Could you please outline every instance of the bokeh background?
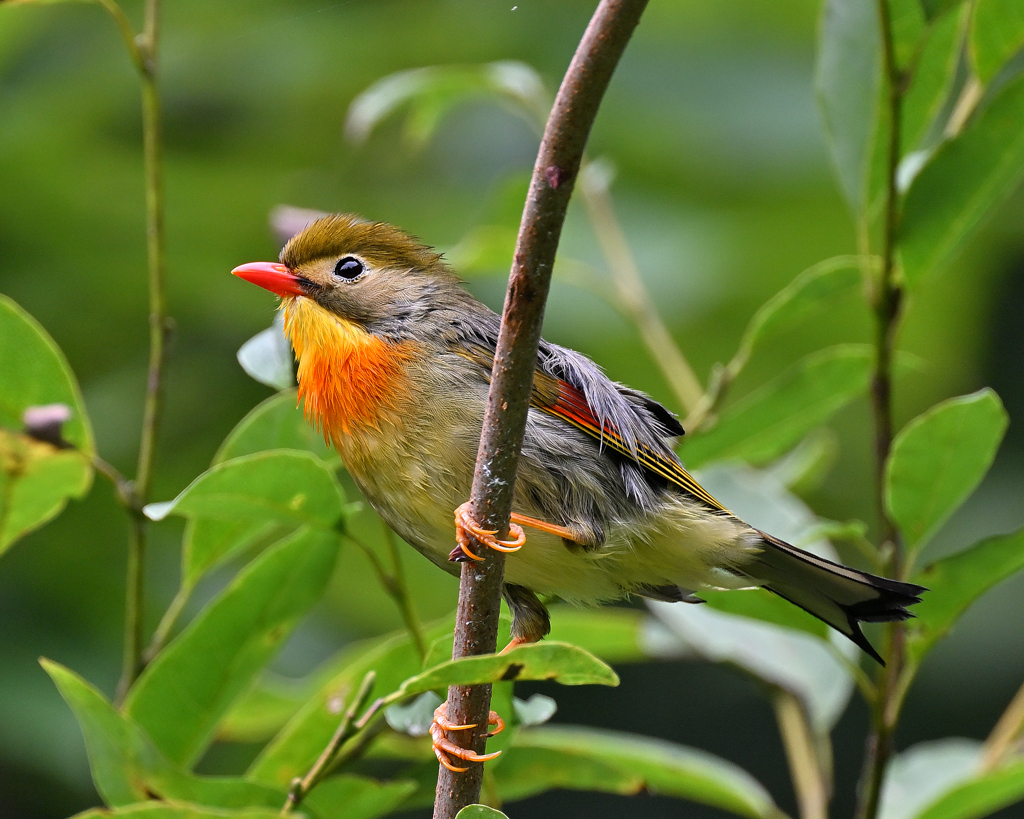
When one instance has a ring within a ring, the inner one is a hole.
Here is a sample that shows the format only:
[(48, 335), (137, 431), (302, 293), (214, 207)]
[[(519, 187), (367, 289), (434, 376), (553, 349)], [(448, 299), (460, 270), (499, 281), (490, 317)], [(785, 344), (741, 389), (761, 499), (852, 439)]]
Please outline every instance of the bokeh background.
[[(205, 468), (222, 438), (269, 390), (248, 378), (234, 360), (238, 346), (272, 320), (271, 297), (227, 274), (236, 264), (277, 255), (267, 213), (280, 202), (396, 222), (444, 250), (481, 224), (516, 226), (537, 139), (527, 124), (487, 101), (460, 107), (422, 150), (410, 150), (395, 122), (358, 148), (345, 142), (342, 131), (347, 106), (370, 83), (399, 69), (515, 58), (533, 65), (554, 89), (593, 10), (588, 0), (180, 0), (164, 8), (161, 83), (165, 108), (168, 298), (175, 325), (154, 498), (169, 499)], [(814, 98), (812, 71), (818, 0), (654, 0), (614, 79), (590, 144), (618, 170), (612, 194), (639, 265), (666, 321), (701, 377), (730, 356), (754, 309), (814, 261), (855, 250), (852, 225), (831, 173)], [(81, 383), (102, 455), (125, 472), (134, 470), (145, 374), (147, 321), (138, 81), (112, 23), (98, 7), (75, 3), (0, 8), (0, 288), (37, 318), (61, 345)], [(120, 666), (126, 523), (108, 484), (99, 480), (90, 495), (0, 559), (0, 817), (60, 817), (97, 804), (78, 727), (36, 659), (51, 656), (112, 694)], [(1011, 412), (1011, 429), (991, 475), (930, 548), (933, 556), (1024, 523), (1024, 367), (1024, 192), (1017, 192), (954, 263), (928, 281), (908, 306), (899, 344), (922, 360), (899, 376), (894, 400), (898, 426), (942, 398), (992, 385)], [(623, 667), (619, 689), (542, 689), (559, 700), (557, 720), (633, 730), (708, 749), (749, 769), (788, 811), (795, 803), (771, 708), (752, 683), (726, 669), (692, 662)], [(985, 596), (929, 658), (910, 695), (898, 745), (951, 735), (984, 738), (1024, 676), (1024, 579), (1018, 577)], [(593, 356), (613, 375), (679, 409), (633, 328), (597, 297), (555, 279), (544, 334)], [(393, 607), (372, 582), (363, 556), (346, 551), (325, 602), (290, 642), (275, 668), (300, 675), (348, 640), (399, 626)], [(868, 403), (862, 399), (835, 417), (840, 458), (806, 500), (823, 517), (872, 519)], [(749, 364), (733, 393), (741, 396), (808, 352), (839, 341), (868, 341), (869, 322), (863, 305), (851, 297), (776, 338)], [(557, 792), (506, 807), (511, 817), (725, 815), (653, 796), (635, 800)], [(151, 627), (177, 587), (180, 524), (155, 525), (147, 569)], [(836, 815), (850, 814), (867, 712), (855, 701), (835, 731)], [(409, 549), (406, 564), (423, 618), (453, 609), (457, 585)], [(585, 217), (574, 207), (564, 237), (565, 252), (601, 267)], [(504, 272), (473, 276), (469, 288), (497, 309), (504, 292)], [(206, 772), (235, 768), (253, 749), (223, 745), (202, 762)], [(359, 523), (372, 539), (378, 526), (367, 512)], [(138, 21), (141, 2), (125, 0), (126, 11)], [(228, 575), (204, 585), (196, 606)]]

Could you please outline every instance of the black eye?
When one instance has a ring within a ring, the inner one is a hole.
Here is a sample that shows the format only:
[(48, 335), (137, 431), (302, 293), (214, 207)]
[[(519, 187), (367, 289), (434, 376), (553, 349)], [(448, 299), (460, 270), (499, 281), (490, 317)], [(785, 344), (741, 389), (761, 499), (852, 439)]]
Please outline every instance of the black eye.
[(354, 257), (349, 256), (341, 259), (337, 262), (334, 271), (334, 275), (344, 279), (353, 280), (361, 276), (365, 271), (363, 263)]

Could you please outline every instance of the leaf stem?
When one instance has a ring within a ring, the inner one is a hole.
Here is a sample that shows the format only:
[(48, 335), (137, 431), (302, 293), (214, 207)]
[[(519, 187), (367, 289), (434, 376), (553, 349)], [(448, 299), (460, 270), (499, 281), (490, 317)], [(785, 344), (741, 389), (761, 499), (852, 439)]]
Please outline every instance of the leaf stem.
[(139, 509), (133, 513), (128, 546), (125, 629), (122, 673), (118, 687), (118, 700), (122, 700), (142, 668), (144, 613), (144, 570), (148, 523), (140, 511), (150, 494), (162, 405), (163, 368), (170, 324), (166, 315), (164, 288), (164, 207), (162, 172), (162, 132), (160, 100), (156, 72), (159, 43), (160, 0), (145, 0), (143, 33), (133, 39), (123, 13), (113, 0), (101, 0), (118, 23), (140, 75), (142, 86), (142, 115), (145, 183), (149, 304), (149, 359), (145, 402), (137, 468), (134, 489)]
[[(565, 215), (583, 157), (585, 144), (611, 76), (646, 6), (648, 0), (601, 0), (584, 34), (558, 92), (541, 141), (522, 218), (511, 269), (470, 498), (472, 518), (504, 538), (508, 530), (518, 459), (525, 431), (530, 390), (551, 274)], [(484, 560), (463, 562), (452, 658), (494, 652), (496, 645), (505, 555), (483, 546)], [(485, 747), (491, 688), (487, 685), (449, 687), (446, 713), (453, 722), (478, 726), (458, 733), (452, 740), (478, 753)], [(440, 767), (433, 819), (453, 819), (463, 807), (478, 802), (484, 766), (474, 762), (461, 774)]]
[[(900, 214), (897, 174), (900, 159), (902, 99), (904, 78), (896, 62), (890, 0), (877, 0), (882, 46), (882, 64), (886, 86), (889, 124), (882, 237), (882, 269), (873, 282), (872, 305), (875, 316), (875, 339), (876, 359), (871, 384), (871, 394), (875, 447), (875, 500), (879, 526), (879, 553), (884, 556), (886, 572), (902, 580), (905, 571), (903, 551), (898, 532), (887, 511), (885, 499), (885, 471), (893, 437), (892, 400), (892, 360), (903, 292), (896, 280), (896, 242)], [(857, 819), (876, 819), (886, 767), (894, 751), (894, 735), (903, 699), (900, 695), (905, 659), (905, 630), (900, 623), (888, 626), (886, 667), (879, 672), (876, 699), (872, 709), (872, 726), (868, 738), (858, 797)]]
[(293, 780), (285, 803), (280, 811), (281, 815), (291, 814), (307, 795), (326, 774), (344, 742), (365, 725), (364, 719), (355, 724), (356, 714), (362, 709), (370, 695), (377, 674), (371, 670), (365, 676), (343, 717), (334, 735), (319, 757), (304, 777)]
[(175, 625), (191, 595), (192, 587), (182, 584), (179, 588), (160, 621), (152, 636), (149, 644), (142, 655), (142, 663), (147, 666), (164, 647)]
[(985, 743), (985, 751), (982, 767), (984, 771), (991, 771), (1002, 763), (1012, 748), (1015, 742), (1020, 740), (1022, 729), (1024, 725), (1024, 685), (1022, 685), (996, 724)]
[(799, 806), (800, 819), (827, 819), (830, 787), (823, 768), (815, 737), (804, 708), (796, 696), (780, 687), (775, 693), (773, 704)]

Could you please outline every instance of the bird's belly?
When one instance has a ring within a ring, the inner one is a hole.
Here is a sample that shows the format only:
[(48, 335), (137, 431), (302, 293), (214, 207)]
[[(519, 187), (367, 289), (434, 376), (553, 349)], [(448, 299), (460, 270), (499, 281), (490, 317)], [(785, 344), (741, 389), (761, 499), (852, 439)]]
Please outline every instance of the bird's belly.
[[(694, 513), (692, 504), (672, 500), (655, 514), (609, 525), (606, 542), (595, 550), (569, 549), (560, 537), (528, 528), (524, 547), (506, 558), (505, 581), (577, 603), (615, 600), (644, 586), (678, 585), (688, 589), (738, 585), (722, 567), (741, 567), (750, 557), (749, 547), (741, 535), (749, 529), (737, 520)], [(400, 434), (381, 434), (377, 432), (361, 440), (356, 433), (336, 442), (347, 467), (371, 505), (398, 534), (439, 567), (458, 575), (458, 565), (447, 559), (455, 544), (454, 510), (469, 498), (475, 453), (471, 436), (438, 436), (446, 445), (424, 449), (421, 438), (416, 446)], [(537, 517), (542, 515), (517, 497), (515, 511)]]

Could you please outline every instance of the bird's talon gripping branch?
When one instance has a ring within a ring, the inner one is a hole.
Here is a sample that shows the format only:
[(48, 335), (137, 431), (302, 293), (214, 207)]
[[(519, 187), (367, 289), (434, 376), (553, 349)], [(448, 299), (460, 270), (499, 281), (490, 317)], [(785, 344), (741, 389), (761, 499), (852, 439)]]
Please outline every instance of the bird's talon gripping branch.
[(516, 523), (511, 523), (509, 529), (512, 540), (500, 540), (495, 537), (497, 530), (488, 530), (481, 528), (473, 518), (469, 509), (470, 504), (467, 502), (458, 507), (455, 512), (456, 538), (458, 545), (449, 556), (449, 560), (461, 562), (467, 558), (477, 561), (484, 559), (469, 548), (470, 534), (480, 543), (501, 552), (510, 553), (520, 550), (525, 542), (525, 534), (522, 528)]
[[(496, 758), (502, 751), (485, 754), (479, 754), (471, 750), (462, 748), (451, 742), (445, 735), (446, 731), (467, 730), (478, 726), (474, 724), (455, 724), (449, 721), (446, 714), (447, 703), (442, 703), (435, 710), (430, 732), (434, 753), (440, 763), (453, 772), (464, 772), (469, 769), (454, 766), (448, 757), (450, 755), (465, 761), (483, 762)], [(489, 738), (503, 731), (505, 724), (501, 717), (494, 711), (490, 711), (488, 718), (488, 726), (495, 725), (494, 730), (488, 733)]]

